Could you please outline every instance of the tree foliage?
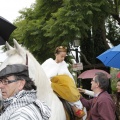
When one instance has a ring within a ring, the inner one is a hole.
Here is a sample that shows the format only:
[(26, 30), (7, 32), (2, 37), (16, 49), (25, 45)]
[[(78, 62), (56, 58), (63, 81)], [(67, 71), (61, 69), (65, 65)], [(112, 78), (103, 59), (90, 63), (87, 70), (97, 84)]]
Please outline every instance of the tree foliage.
[[(14, 38), (27, 47), (36, 57), (40, 62), (42, 62), (46, 59), (50, 57), (54, 57), (54, 50), (56, 46), (63, 45), (67, 46), (70, 50), (69, 44), (72, 44), (74, 39), (79, 39), (82, 52), (92, 64), (99, 62), (95, 59), (97, 55), (101, 54), (103, 52), (107, 49), (108, 49), (108, 45), (106, 39), (106, 38), (110, 40), (116, 46), (119, 42), (119, 28), (118, 26), (120, 22), (119, 21), (119, 14), (120, 0), (62, 0), (64, 1), (58, 0), (36, 0), (36, 3), (31, 6), (30, 8), (24, 9), (20, 11), (21, 15), (20, 17), (16, 19), (15, 24), (17, 26), (17, 30), (15, 30), (14, 35), (13, 33)], [(84, 60), (83, 58), (83, 63), (86, 64)]]

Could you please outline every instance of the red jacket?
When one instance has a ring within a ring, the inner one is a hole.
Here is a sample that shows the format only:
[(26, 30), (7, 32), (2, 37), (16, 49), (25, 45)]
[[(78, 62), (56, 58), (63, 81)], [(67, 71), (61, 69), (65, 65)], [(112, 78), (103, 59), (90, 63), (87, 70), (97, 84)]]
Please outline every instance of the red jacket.
[(89, 120), (115, 120), (115, 105), (110, 95), (105, 91), (105, 92), (100, 93), (96, 99), (95, 101), (95, 98), (88, 100), (84, 99), (86, 98), (81, 97), (80, 99), (82, 103), (87, 109), (88, 110), (90, 110), (90, 115)]

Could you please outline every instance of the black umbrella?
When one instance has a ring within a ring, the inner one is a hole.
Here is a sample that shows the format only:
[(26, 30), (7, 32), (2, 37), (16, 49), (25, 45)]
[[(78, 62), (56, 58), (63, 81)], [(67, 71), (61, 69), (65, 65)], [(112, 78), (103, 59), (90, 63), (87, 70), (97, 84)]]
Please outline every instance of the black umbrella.
[(0, 16), (0, 45), (4, 45), (6, 41), (8, 41), (11, 34), (17, 27), (15, 26), (7, 20), (4, 18)]

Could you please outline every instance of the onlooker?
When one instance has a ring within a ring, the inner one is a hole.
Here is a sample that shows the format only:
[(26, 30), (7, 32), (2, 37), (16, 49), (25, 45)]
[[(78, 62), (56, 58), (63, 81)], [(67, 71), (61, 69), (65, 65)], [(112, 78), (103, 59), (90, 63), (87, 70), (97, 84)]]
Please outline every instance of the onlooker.
[(47, 59), (42, 65), (42, 67), (45, 72), (49, 80), (52, 81), (51, 85), (53, 89), (58, 95), (64, 99), (65, 97), (65, 100), (69, 102), (72, 108), (74, 113), (77, 117), (81, 117), (81, 113), (83, 113), (82, 108), (83, 110), (83, 105), (81, 103), (79, 99), (80, 99), (80, 95), (78, 90), (75, 84), (75, 82), (71, 73), (69, 72), (67, 64), (64, 60), (67, 54), (67, 47), (62, 46), (58, 46), (55, 50), (55, 60), (54, 60), (51, 58)]
[(116, 89), (117, 87), (117, 92), (115, 94), (111, 94), (111, 96), (116, 106), (116, 120), (120, 120), (120, 78), (117, 82), (117, 84)]
[[(116, 120), (120, 120), (120, 78), (117, 82), (117, 87), (116, 85), (117, 91), (115, 94), (111, 94), (111, 96), (116, 106)], [(81, 92), (87, 95), (94, 97), (94, 92), (92, 91), (80, 88), (78, 88), (80, 92)]]
[(106, 91), (109, 85), (109, 81), (106, 75), (106, 74), (99, 72), (101, 73), (96, 73), (94, 77), (91, 82), (91, 90), (93, 90), (94, 94), (94, 98), (89, 100), (86, 99), (82, 97), (80, 99), (83, 104), (87, 109), (88, 110), (90, 110), (88, 117), (88, 120), (115, 120), (115, 105), (111, 97), (107, 92), (108, 91)]
[(0, 87), (2, 94), (3, 102), (3, 106), (0, 117), (0, 120), (48, 120), (50, 116), (50, 109), (45, 103), (38, 100), (36, 94), (36, 87), (33, 81), (29, 78), (28, 67), (28, 66), (20, 64), (15, 64), (11, 65), (8, 65), (3, 69), (0, 71)]

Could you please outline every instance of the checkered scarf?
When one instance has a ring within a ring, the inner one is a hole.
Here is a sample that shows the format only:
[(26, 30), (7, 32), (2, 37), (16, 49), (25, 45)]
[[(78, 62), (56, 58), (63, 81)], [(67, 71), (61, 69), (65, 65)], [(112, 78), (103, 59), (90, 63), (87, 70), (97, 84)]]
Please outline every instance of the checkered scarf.
[[(3, 101), (4, 107), (3, 112), (0, 117), (0, 119), (5, 117), (5, 120), (8, 120), (9, 119), (11, 114), (19, 108), (23, 107), (27, 105), (35, 103), (38, 107), (41, 112), (41, 116), (43, 117), (43, 120), (48, 120), (48, 119), (50, 116), (50, 110), (44, 102), (40, 102), (38, 99), (37, 101), (36, 92), (35, 90), (27, 91), (23, 90), (21, 91), (12, 97), (11, 97), (8, 99)], [(47, 113), (45, 109), (49, 110), (48, 111)]]

